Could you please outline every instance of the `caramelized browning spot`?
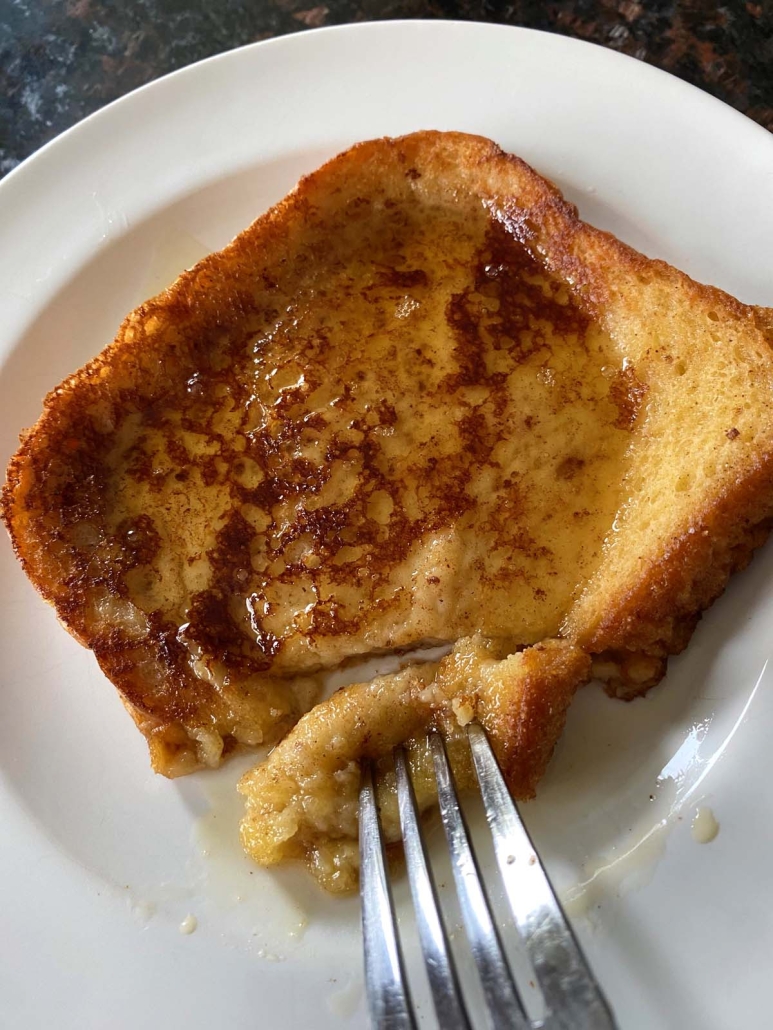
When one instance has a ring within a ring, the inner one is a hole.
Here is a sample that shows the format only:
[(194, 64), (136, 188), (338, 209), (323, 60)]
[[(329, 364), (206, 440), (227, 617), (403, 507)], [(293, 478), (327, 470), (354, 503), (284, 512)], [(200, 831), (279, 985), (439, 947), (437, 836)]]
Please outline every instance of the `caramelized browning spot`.
[(583, 470), (585, 463), (584, 459), (570, 456), (568, 456), (561, 461), (556, 470), (557, 477), (562, 480), (571, 480)]
[(633, 427), (647, 391), (647, 386), (638, 379), (634, 367), (630, 366), (615, 372), (610, 388), (610, 397), (618, 410), (618, 416), (615, 423), (617, 428), (630, 431)]

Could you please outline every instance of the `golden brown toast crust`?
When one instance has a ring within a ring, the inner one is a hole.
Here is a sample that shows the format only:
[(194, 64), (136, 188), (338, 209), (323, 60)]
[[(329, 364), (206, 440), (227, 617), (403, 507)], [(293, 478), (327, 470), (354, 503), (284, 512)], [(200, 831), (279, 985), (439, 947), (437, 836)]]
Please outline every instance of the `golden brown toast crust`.
[(610, 598), (606, 615), (590, 632), (578, 636), (578, 644), (595, 654), (625, 650), (655, 655), (678, 654), (687, 646), (700, 616), (723, 592), (731, 575), (747, 566), (755, 550), (767, 540), (771, 527), (773, 488), (773, 461), (766, 457), (744, 481), (717, 498), (711, 507), (697, 513), (687, 532), (671, 541), (661, 558), (647, 567), (640, 581), (627, 594)]
[[(241, 587), (235, 577), (253, 557), (249, 549), (255, 529), (238, 516), (226, 519), (207, 558), (215, 569), (215, 586), (198, 592), (191, 619), (198, 634), (193, 644), (218, 660), (200, 675), (193, 670), (197, 654), (180, 637), (180, 625), (151, 609), (138, 613), (125, 577), (158, 560), (165, 547), (154, 525), (139, 516), (106, 532), (102, 522), (115, 483), (105, 468), (105, 453), (119, 418), (162, 407), (171, 384), (195, 386), (202, 369), (215, 376), (226, 348), (246, 345), (270, 319), (275, 270), (292, 267), (299, 243), (335, 193), (361, 181), (366, 195), (385, 175), (395, 196), (472, 196), (487, 218), (485, 232), (504, 233), (521, 255), (526, 282), (538, 266), (568, 287), (573, 322), (563, 329), (579, 336), (576, 319), (595, 320), (614, 336), (634, 294), (658, 290), (746, 335), (763, 377), (770, 375), (771, 314), (748, 306), (711, 287), (700, 286), (664, 263), (650, 260), (605, 233), (585, 225), (553, 185), (490, 141), (462, 134), (429, 132), (357, 145), (300, 182), (297, 189), (221, 251), (184, 273), (169, 289), (128, 316), (112, 345), (48, 396), (40, 420), (26, 435), (9, 469), (1, 509), (18, 557), (39, 592), (54, 605), (63, 624), (93, 651), (150, 743), (155, 768), (168, 773), (185, 772), (201, 763), (215, 764), (236, 741), (251, 742), (284, 732), (308, 706), (314, 685), (306, 679), (298, 690), (288, 678), (314, 671), (315, 643), (293, 666), (279, 637), (256, 618), (249, 643), (225, 609)], [(718, 494), (672, 527), (677, 536), (643, 554), (635, 578), (622, 564), (614, 587), (583, 605), (563, 630), (591, 653), (605, 655), (619, 671), (635, 652), (658, 659), (624, 685), (627, 691), (648, 686), (662, 674), (662, 656), (683, 649), (698, 616), (766, 535), (773, 504), (772, 447), (750, 446), (745, 429), (737, 444), (727, 436)], [(658, 356), (652, 348), (642, 352), (609, 389), (609, 414), (603, 424), (609, 448), (628, 446), (614, 441), (636, 436), (659, 385), (647, 375)], [(326, 625), (319, 610), (316, 642), (361, 629), (353, 620), (336, 625), (336, 607), (330, 606)], [(468, 284), (465, 303), (449, 310), (462, 333), (474, 292)], [(136, 469), (137, 481), (151, 492), (159, 471), (151, 464)], [(340, 534), (347, 524), (334, 516), (317, 522), (318, 534)], [(218, 474), (215, 461), (199, 455), (195, 463), (201, 482)], [(663, 361), (678, 359), (679, 341), (662, 343)], [(423, 296), (421, 279), (396, 283), (396, 288)], [(448, 480), (440, 480), (436, 497), (460, 499)], [(323, 261), (326, 249), (322, 235), (305, 254)], [(482, 439), (472, 431), (464, 453), (475, 458)], [(183, 474), (193, 459), (185, 452), (170, 475)], [(469, 619), (451, 626), (457, 636), (475, 629)], [(396, 280), (378, 281), (379, 305)], [(95, 571), (91, 550), (95, 546), (108, 556)], [(773, 445), (769, 411), (764, 411), (764, 437)], [(410, 643), (385, 636), (375, 647)], [(272, 441), (263, 437), (264, 475)], [(378, 429), (388, 428), (391, 414), (378, 414)], [(317, 664), (335, 664), (336, 652), (329, 652)], [(399, 543), (404, 558), (414, 537)], [(473, 364), (472, 387), (482, 383)], [(292, 475), (311, 474), (301, 463)], [(470, 354), (456, 356), (462, 370)], [(572, 464), (560, 465), (571, 479)]]

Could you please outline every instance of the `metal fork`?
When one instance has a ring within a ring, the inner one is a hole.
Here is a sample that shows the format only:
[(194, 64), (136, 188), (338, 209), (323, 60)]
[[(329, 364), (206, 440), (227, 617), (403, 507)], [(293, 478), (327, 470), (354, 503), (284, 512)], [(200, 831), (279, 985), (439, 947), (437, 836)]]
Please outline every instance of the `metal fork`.
[[(495, 1030), (537, 1028), (548, 1030), (616, 1030), (613, 1015), (569, 925), (504, 779), (482, 725), (472, 722), (466, 729), (500, 873), (516, 926), (532, 964), (543, 996), (545, 1016), (537, 1022), (530, 1021), (505, 955), (459, 802), (443, 738), (436, 732), (430, 738), (441, 815), (449, 848), (462, 919), (481, 985), (491, 1025)], [(415, 1030), (416, 1022), (400, 946), (379, 821), (372, 771), (366, 762), (360, 790), (360, 874), (366, 987), (373, 1030)], [(420, 942), (437, 1017), (442, 1030), (468, 1030), (472, 1026), (461, 990), (421, 832), (416, 802), (404, 749), (395, 750), (398, 802), (406, 862)]]

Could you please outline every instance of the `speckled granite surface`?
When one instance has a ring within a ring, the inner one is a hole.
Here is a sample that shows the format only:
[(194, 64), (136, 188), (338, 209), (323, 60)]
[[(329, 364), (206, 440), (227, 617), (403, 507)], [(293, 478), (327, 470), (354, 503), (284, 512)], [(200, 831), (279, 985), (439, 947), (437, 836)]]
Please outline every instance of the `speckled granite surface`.
[(223, 50), (278, 35), (326, 25), (390, 18), (451, 18), (500, 22), (554, 31), (600, 43), (673, 72), (726, 101), (773, 131), (773, 1), (717, 3), (709, 0), (515, 0), (509, 3), (483, 0), (333, 0), (317, 5), (305, 0), (0, 0), (0, 174), (5, 174), (39, 146), (102, 105), (163, 74)]

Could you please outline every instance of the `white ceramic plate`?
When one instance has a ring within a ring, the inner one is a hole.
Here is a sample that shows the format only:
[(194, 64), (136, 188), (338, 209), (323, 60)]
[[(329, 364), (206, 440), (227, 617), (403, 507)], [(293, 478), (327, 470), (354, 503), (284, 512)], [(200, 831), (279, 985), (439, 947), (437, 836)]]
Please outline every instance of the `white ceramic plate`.
[[(321, 161), (357, 140), (423, 128), (461, 129), (489, 136), (558, 182), (588, 220), (746, 301), (773, 304), (773, 138), (709, 96), (645, 65), (587, 44), (529, 31), (461, 23), (377, 23), (298, 35), (235, 51), (179, 72), (119, 101), (43, 149), (0, 184), (0, 460), (11, 455), (18, 431), (38, 417), (42, 395), (109, 341), (124, 313), (208, 250), (222, 245)], [(4, 538), (0, 547), (0, 913), (0, 1023), (1, 1027), (137, 1028), (365, 1027), (356, 899), (332, 902), (294, 870), (274, 876), (249, 867), (236, 846), (235, 766), (171, 783), (150, 774), (144, 744), (90, 655), (67, 636), (24, 579)], [(568, 897), (579, 933), (626, 1030), (710, 1030), (766, 1024), (772, 927), (773, 760), (767, 743), (773, 714), (769, 677), (772, 549), (767, 548), (704, 619), (686, 656), (674, 662), (664, 685), (628, 707), (589, 687), (579, 697), (540, 796), (526, 815), (550, 869)], [(717, 841), (701, 847), (690, 834), (690, 818), (698, 802), (712, 806), (722, 826)], [(198, 918), (197, 932), (184, 937), (178, 927), (189, 912)], [(416, 948), (408, 946), (409, 965), (419, 971)], [(424, 1026), (432, 1025), (420, 982)], [(397, 893), (408, 925), (405, 885)]]

